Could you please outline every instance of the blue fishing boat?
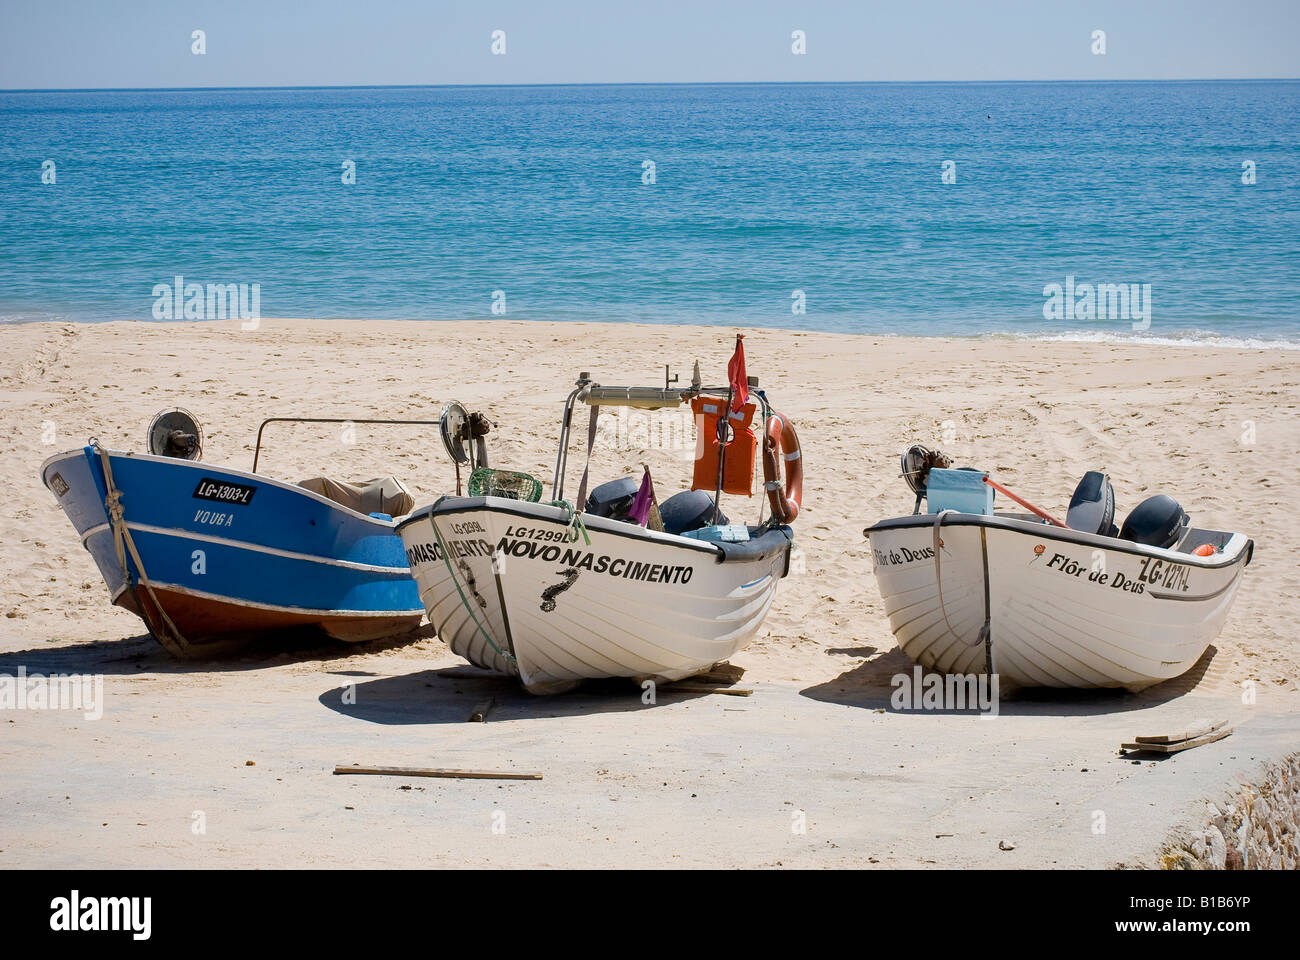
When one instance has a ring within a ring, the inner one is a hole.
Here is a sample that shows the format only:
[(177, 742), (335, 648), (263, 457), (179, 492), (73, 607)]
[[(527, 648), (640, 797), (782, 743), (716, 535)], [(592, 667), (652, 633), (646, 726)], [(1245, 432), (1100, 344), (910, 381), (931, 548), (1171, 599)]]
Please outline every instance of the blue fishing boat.
[[(184, 657), (287, 628), (316, 626), (337, 640), (362, 641), (409, 631), (418, 626), (424, 610), (392, 517), (411, 511), (411, 494), (392, 476), (355, 485), (318, 477), (295, 484), (255, 473), (240, 470), (201, 463), (201, 432), (191, 416), (180, 410), (161, 413), (150, 427), (150, 454), (108, 450), (97, 441), (47, 459), (40, 470), (44, 484), (54, 494), (100, 570), (113, 602), (139, 615), (162, 646), (176, 656)], [(309, 418), (272, 418), (276, 421), (340, 422)]]

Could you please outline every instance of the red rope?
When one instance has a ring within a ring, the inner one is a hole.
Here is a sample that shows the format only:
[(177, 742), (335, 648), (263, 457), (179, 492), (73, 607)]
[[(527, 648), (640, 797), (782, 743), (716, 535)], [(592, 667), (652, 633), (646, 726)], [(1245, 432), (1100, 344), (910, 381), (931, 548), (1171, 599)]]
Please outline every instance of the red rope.
[(986, 483), (1016, 503), (1029, 510), (1041, 518), (1059, 527), (1066, 527), (1067, 525), (1056, 519), (1045, 511), (1037, 507), (1013, 493), (1009, 490), (986, 476), (984, 479)]

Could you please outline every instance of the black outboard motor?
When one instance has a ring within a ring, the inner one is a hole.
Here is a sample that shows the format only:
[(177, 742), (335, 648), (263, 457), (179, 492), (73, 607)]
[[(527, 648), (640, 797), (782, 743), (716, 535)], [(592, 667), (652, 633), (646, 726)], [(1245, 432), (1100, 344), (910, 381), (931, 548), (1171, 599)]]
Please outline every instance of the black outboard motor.
[(588, 496), (584, 512), (595, 516), (619, 520), (625, 519), (639, 489), (639, 481), (632, 478), (625, 478), (601, 484), (592, 490)]
[(196, 434), (177, 429), (173, 429), (167, 432), (163, 454), (168, 457), (184, 459), (197, 459), (197, 453), (200, 447), (200, 440)]
[[(678, 535), (708, 526), (713, 522), (715, 503), (712, 495), (702, 490), (689, 490), (674, 495), (660, 505), (660, 514), (665, 532)], [(730, 521), (719, 512), (717, 521), (718, 525), (726, 525)]]
[(1164, 494), (1150, 497), (1136, 506), (1127, 517), (1120, 532), (1120, 537), (1133, 542), (1161, 548), (1171, 548), (1185, 535), (1191, 521), (1177, 501)]
[(1107, 476), (1100, 471), (1089, 471), (1078, 484), (1070, 501), (1066, 518), (1067, 527), (1078, 531), (1112, 537), (1118, 532), (1113, 524), (1115, 505), (1113, 488)]

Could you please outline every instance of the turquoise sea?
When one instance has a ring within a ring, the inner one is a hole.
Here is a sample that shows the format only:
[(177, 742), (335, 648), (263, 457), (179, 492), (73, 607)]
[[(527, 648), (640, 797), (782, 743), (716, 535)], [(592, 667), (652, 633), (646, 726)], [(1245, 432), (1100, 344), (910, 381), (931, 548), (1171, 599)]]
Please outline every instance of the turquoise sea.
[[(682, 322), (918, 335), (1007, 335), (1300, 344), (1300, 81), (1109, 83), (813, 84), (236, 89), (0, 93), (0, 319), (153, 320), (160, 283), (257, 284), (261, 315), (436, 319), (492, 318), (494, 302), (512, 319)], [(1044, 311), (1051, 284), (1076, 291), (1107, 283), (1145, 294), (1148, 327), (1111, 309)]]

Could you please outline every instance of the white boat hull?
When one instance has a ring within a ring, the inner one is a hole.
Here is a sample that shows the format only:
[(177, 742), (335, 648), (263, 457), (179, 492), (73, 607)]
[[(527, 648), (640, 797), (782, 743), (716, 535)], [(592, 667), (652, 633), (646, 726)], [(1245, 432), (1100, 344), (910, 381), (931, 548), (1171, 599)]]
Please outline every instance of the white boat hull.
[(884, 521), (866, 531), (872, 550), (875, 575), (895, 637), (905, 653), (922, 666), (943, 673), (998, 675), (1000, 684), (1043, 687), (1121, 687), (1136, 691), (1190, 670), (1221, 631), (1254, 548), (1243, 535), (1193, 530), (1221, 548), (1208, 558), (1091, 535), (1021, 519), (948, 514), (937, 531), (939, 562), (935, 562), (936, 516), (926, 515)]
[(517, 676), (531, 693), (560, 693), (584, 679), (619, 677), (673, 681), (699, 673), (740, 651), (755, 634), (771, 606), (778, 581), (788, 569), (790, 528), (778, 528), (745, 545), (719, 544), (648, 531), (630, 524), (586, 516), (586, 539), (569, 525), (565, 508), (492, 497), (446, 498), (413, 514), (398, 527), (425, 608), (440, 637), (456, 653), (482, 668)]

